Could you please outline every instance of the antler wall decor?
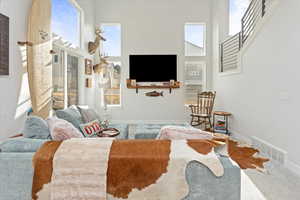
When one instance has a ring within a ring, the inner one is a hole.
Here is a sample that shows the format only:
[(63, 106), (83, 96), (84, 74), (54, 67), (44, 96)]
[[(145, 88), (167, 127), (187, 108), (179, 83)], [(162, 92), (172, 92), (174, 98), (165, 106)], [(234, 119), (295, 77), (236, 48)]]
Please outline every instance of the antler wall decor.
[(106, 41), (106, 40), (101, 34), (104, 32), (101, 29), (97, 28), (96, 27), (95, 35), (96, 33), (96, 37), (94, 42), (89, 42), (88, 45), (88, 51), (90, 55), (96, 54), (95, 53), (98, 48), (100, 44), (101, 39), (102, 41)]

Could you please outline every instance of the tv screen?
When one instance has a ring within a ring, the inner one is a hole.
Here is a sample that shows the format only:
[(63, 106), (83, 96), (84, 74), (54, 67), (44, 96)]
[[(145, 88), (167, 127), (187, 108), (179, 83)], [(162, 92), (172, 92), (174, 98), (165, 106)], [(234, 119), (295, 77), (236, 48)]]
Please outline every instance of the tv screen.
[(138, 82), (167, 82), (171, 80), (173, 80), (177, 81), (177, 55), (130, 55), (130, 67), (130, 79), (134, 79)]

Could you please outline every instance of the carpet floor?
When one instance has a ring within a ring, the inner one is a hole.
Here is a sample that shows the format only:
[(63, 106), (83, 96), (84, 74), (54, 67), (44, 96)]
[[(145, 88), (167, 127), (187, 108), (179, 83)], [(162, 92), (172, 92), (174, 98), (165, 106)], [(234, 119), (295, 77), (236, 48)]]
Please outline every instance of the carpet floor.
[(261, 173), (254, 170), (248, 170), (244, 171), (243, 175), (244, 179), (242, 187), (247, 194), (248, 198), (241, 198), (244, 199), (250, 200), (251, 199), (251, 195), (255, 193), (258, 194), (256, 198), (252, 198), (254, 200), (261, 200), (259, 199), (266, 200), (300, 200), (300, 177), (294, 174), (287, 169), (279, 165), (270, 163), (267, 167), (268, 173)]

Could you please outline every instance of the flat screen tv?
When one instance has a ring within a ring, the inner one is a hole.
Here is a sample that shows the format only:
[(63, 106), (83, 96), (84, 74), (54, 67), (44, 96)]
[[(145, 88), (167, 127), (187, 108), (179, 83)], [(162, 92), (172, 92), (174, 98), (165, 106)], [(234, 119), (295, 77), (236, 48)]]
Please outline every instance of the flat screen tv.
[(134, 79), (138, 82), (170, 82), (168, 81), (173, 80), (177, 81), (177, 55), (130, 55), (129, 61), (130, 67), (129, 65), (130, 71), (130, 79)]

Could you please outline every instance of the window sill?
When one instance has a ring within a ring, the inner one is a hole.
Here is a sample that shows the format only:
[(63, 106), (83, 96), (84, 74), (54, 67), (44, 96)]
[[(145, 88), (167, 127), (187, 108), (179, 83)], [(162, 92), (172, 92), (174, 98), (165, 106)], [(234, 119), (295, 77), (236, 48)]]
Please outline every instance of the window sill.
[(240, 68), (226, 72), (218, 72), (218, 75), (221, 77), (229, 76), (234, 75), (241, 74), (241, 72), (242, 72)]
[(122, 105), (107, 105), (107, 109), (121, 109), (122, 107)]

